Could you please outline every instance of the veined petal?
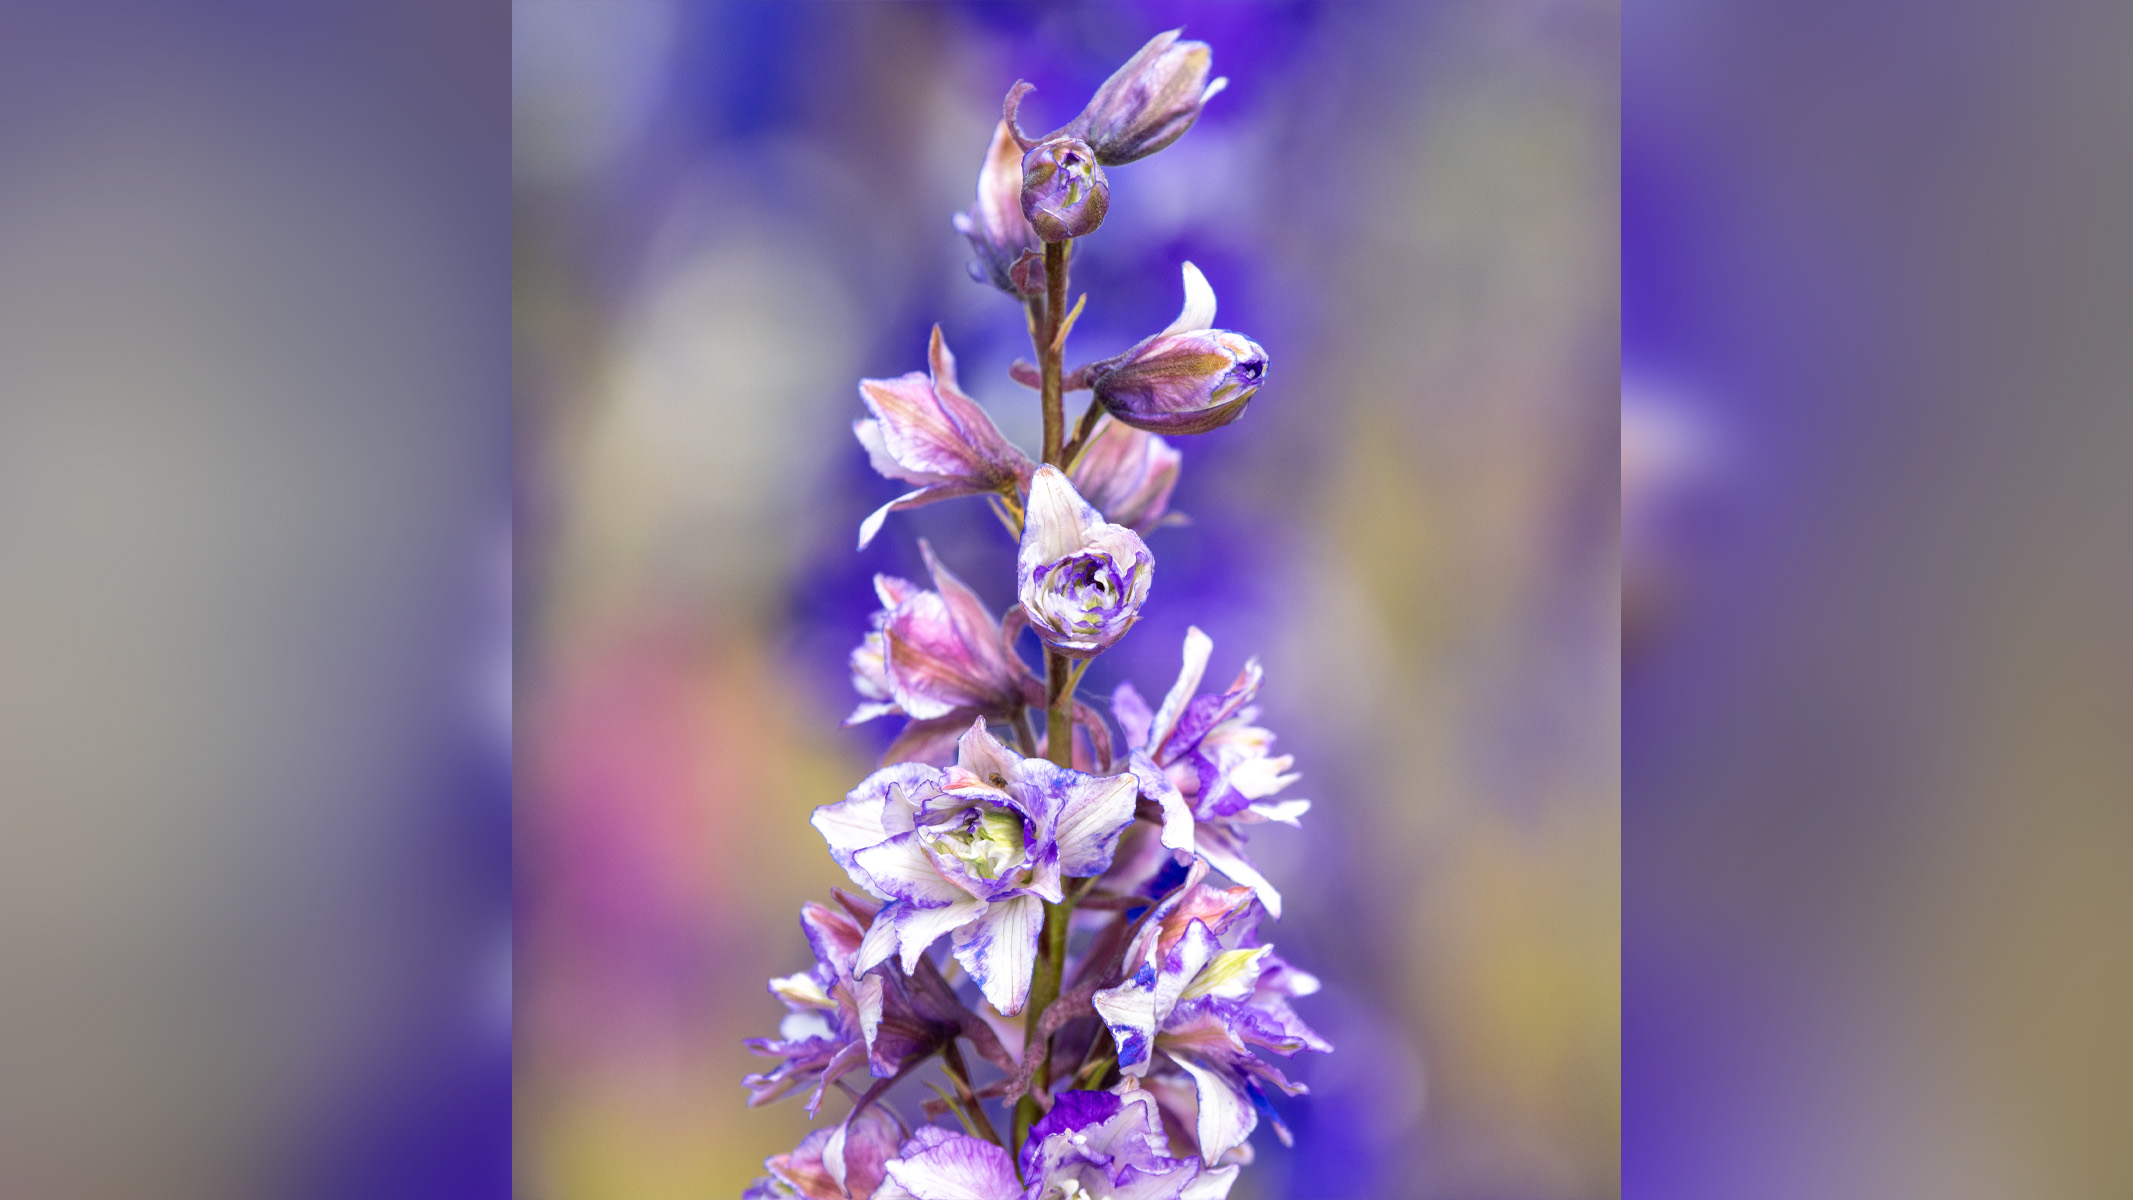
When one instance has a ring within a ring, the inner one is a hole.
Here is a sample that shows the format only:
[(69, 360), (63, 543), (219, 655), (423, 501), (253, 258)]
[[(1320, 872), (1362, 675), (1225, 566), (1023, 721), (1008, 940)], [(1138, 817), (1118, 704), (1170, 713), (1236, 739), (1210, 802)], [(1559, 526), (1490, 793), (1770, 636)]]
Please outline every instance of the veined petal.
[(1053, 466), (1045, 465), (1037, 469), (1031, 480), (1018, 565), (1028, 568), (1065, 557), (1082, 549), (1088, 528), (1102, 524), (1101, 515), (1081, 498), (1063, 473)]
[(1209, 995), (1227, 999), (1242, 999), (1251, 995), (1259, 975), (1260, 960), (1273, 949), (1269, 944), (1251, 948), (1223, 951), (1207, 963), (1180, 995), (1180, 1002)]
[(1100, 777), (1084, 777), (1070, 785), (1058, 821), (1056, 839), (1061, 873), (1069, 877), (1097, 876), (1110, 866), (1120, 832), (1133, 821), (1138, 785), (1132, 774)]
[(1152, 748), (1148, 742), (1155, 717), (1146, 702), (1130, 682), (1121, 682), (1112, 694), (1112, 710), (1126, 736), (1129, 747), (1146, 750)]
[[(1178, 1200), (1226, 1200), (1238, 1176), (1240, 1169), (1238, 1165), (1232, 1164), (1218, 1168), (1202, 1167), (1194, 1178), (1179, 1194)], [(1218, 79), (1217, 84), (1226, 82)]]
[(982, 917), (956, 929), (953, 956), (979, 985), (986, 999), (1003, 1015), (1015, 1015), (1026, 1005), (1035, 960), (1038, 937), (1043, 921), (1042, 901), (1027, 895), (987, 905)]
[(887, 926), (906, 974), (916, 969), (920, 956), (941, 936), (976, 919), (986, 908), (984, 902), (966, 897), (961, 901), (937, 907), (923, 907), (899, 900), (883, 910), (868, 938), (855, 965), (855, 972), (864, 973), (889, 956), (876, 941), (875, 931)]
[(1212, 647), (1211, 639), (1196, 626), (1190, 626), (1187, 631), (1183, 652), (1183, 662), (1179, 676), (1158, 710), (1145, 743), (1151, 755), (1161, 762), (1163, 745), (1175, 728), (1203, 678)]
[(873, 512), (861, 525), (857, 547), (864, 550), (879, 532), (889, 514), (944, 500), (985, 493), (991, 489), (955, 482), (946, 482), (927, 485), (898, 497)]
[(1155, 973), (1153, 966), (1144, 964), (1134, 977), (1116, 987), (1096, 992), (1092, 999), (1093, 1008), (1110, 1031), (1117, 1047), (1117, 1062), (1123, 1074), (1134, 1077), (1145, 1076), (1152, 1062), (1152, 1051), (1160, 1020), (1156, 1010)]
[(778, 998), (796, 1011), (806, 1008), (829, 1010), (835, 1008), (835, 1003), (810, 972), (801, 972), (793, 975), (771, 979), (768, 983), (769, 990)]
[(1173, 1055), (1174, 1060), (1193, 1077), (1198, 1101), (1197, 1137), (1203, 1161), (1210, 1167), (1228, 1150), (1246, 1141), (1256, 1126), (1257, 1114), (1248, 1094), (1244, 1091), (1241, 1080), (1233, 1084), (1228, 1074), (1187, 1054)]
[(916, 831), (899, 835), (854, 853), (855, 865), (873, 881), (873, 890), (897, 900), (933, 907), (970, 899), (969, 894), (941, 874)]
[[(951, 1134), (904, 1157), (889, 1160), (885, 1165), (886, 1178), (914, 1200), (1018, 1200), (1024, 1192), (1007, 1152), (995, 1144), (961, 1134)], [(882, 1200), (883, 1193), (877, 1191), (876, 1200)], [(912, 1143), (906, 1143), (905, 1151), (911, 1151)]]
[(818, 961), (831, 965), (840, 975), (848, 972), (850, 963), (857, 953), (866, 930), (850, 915), (813, 901), (803, 903), (801, 918), (804, 933)]
[(1216, 315), (1216, 295), (1204, 275), (1192, 262), (1188, 261), (1183, 264), (1182, 270), (1185, 298), (1180, 314), (1159, 336), (1211, 329)]
[[(853, 990), (856, 1010), (864, 1042), (872, 1059), (883, 1015), (885, 979), (879, 972), (864, 976)], [(893, 1064), (886, 1073), (881, 1062), (871, 1060), (870, 1065), (876, 1077), (888, 1077), (894, 1074)]]

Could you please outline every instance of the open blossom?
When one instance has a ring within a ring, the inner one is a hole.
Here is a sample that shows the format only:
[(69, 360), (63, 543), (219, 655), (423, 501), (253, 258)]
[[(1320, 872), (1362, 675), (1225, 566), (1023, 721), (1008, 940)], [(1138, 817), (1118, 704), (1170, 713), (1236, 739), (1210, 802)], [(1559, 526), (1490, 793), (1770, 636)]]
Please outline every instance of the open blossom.
[(1130, 776), (1096, 777), (1016, 754), (987, 733), (980, 718), (960, 740), (958, 762), (945, 770), (908, 762), (877, 771), (841, 802), (816, 809), (812, 821), (855, 882), (886, 902), (858, 950), (851, 970), (860, 976), (895, 954), (907, 973), (916, 969), (921, 955), (944, 934), (953, 934), (953, 954), (999, 1013), (1016, 1014), (1026, 1003), (1045, 901), (1063, 901), (1061, 879), (1096, 875), (1108, 868), (1119, 833), (1133, 820), (1136, 789)]
[(1257, 905), (1247, 888), (1217, 889), (1195, 882), (1157, 908), (1144, 923), (1127, 955), (1135, 973), (1119, 986), (1096, 993), (1093, 1003), (1117, 1044), (1119, 1069), (1130, 1077), (1146, 1076), (1154, 1068), (1181, 1071), (1192, 1080), (1196, 1102), (1194, 1132), (1203, 1160), (1210, 1165), (1247, 1140), (1264, 1111), (1285, 1144), (1290, 1135), (1274, 1114), (1264, 1088), (1267, 1084), (1293, 1095), (1305, 1091), (1253, 1052), (1262, 1048), (1287, 1057), (1302, 1049), (1328, 1051), (1332, 1048), (1297, 1016), (1288, 998), (1317, 990), (1316, 979), (1281, 962), (1257, 937)]
[(1002, 434), (984, 410), (958, 388), (954, 358), (936, 324), (929, 344), (929, 373), (913, 372), (893, 379), (860, 381), (860, 394), (874, 418), (855, 421), (854, 430), (875, 469), (885, 477), (921, 485), (872, 513), (860, 527), (859, 547), (864, 548), (878, 532), (888, 514), (945, 499), (988, 493), (1012, 493), (1029, 475), (1035, 464)]
[[(962, 1024), (952, 993), (913, 987), (905, 979), (878, 972), (861, 979), (855, 967), (867, 926), (854, 914), (809, 901), (802, 909), (802, 925), (818, 962), (812, 970), (769, 981), (770, 991), (789, 1008), (776, 1039), (749, 1039), (746, 1044), (757, 1054), (785, 1059), (774, 1071), (745, 1077), (752, 1107), (773, 1101), (810, 1082), (816, 1086), (807, 1106), (810, 1116), (818, 1110), (827, 1088), (848, 1072), (864, 1064), (876, 1078), (890, 1078), (912, 1059), (932, 1054), (956, 1035)], [(874, 906), (849, 898), (865, 917)]]
[(935, 587), (929, 591), (894, 576), (877, 575), (874, 586), (884, 608), (874, 616), (874, 627), (849, 657), (853, 683), (863, 700), (845, 723), (851, 725), (897, 713), (911, 720), (884, 756), (883, 765), (904, 761), (946, 762), (953, 756), (955, 741), (975, 716), (1006, 722), (1026, 705), (1043, 703), (1042, 685), (1011, 649), (1000, 624), (975, 593), (940, 563), (929, 543), (919, 543)]
[(1122, 525), (1107, 523), (1055, 466), (1039, 467), (1032, 478), (1017, 562), (1018, 589), (1022, 608), (1042, 640), (1052, 648), (1073, 657), (1087, 657), (1111, 646), (1137, 621), (1152, 582), (1153, 559), (1141, 537)]
[(1006, 121), (998, 123), (979, 177), (976, 204), (966, 213), (956, 215), (951, 222), (970, 242), (978, 257), (970, 265), (971, 276), (1020, 299), (1043, 295), (1045, 288), (1042, 242), (1023, 213), (1023, 152)]
[(744, 1193), (741, 1200), (849, 1200), (865, 1200), (876, 1195), (884, 1177), (884, 1164), (898, 1153), (903, 1133), (894, 1117), (884, 1109), (876, 1107), (861, 1112), (844, 1127), (845, 1137), (842, 1147), (844, 1179), (840, 1184), (824, 1157), (838, 1129), (826, 1128), (811, 1131), (792, 1152), (771, 1157), (764, 1162), (771, 1177), (760, 1179)]
[(1269, 360), (1264, 348), (1240, 334), (1212, 328), (1217, 297), (1198, 267), (1187, 261), (1182, 267), (1186, 297), (1179, 316), (1169, 327), (1118, 356), (1087, 366), (1085, 376), (1097, 399), (1114, 418), (1136, 428), (1167, 434), (1201, 433), (1239, 418), (1264, 380)]
[(1030, 148), (1022, 159), (1023, 182), (1020, 197), (1021, 210), (1034, 232), (1046, 242), (1065, 241), (1094, 232), (1101, 224), (1109, 208), (1109, 183), (1092, 149), (1083, 141), (1070, 137), (1055, 137)]
[(1195, 626), (1188, 629), (1180, 675), (1158, 709), (1152, 712), (1131, 683), (1123, 683), (1113, 692), (1113, 711), (1127, 737), (1129, 769), (1139, 782), (1142, 795), (1159, 805), (1164, 816), (1163, 846), (1196, 853), (1233, 880), (1252, 888), (1272, 916), (1280, 917), (1281, 895), (1244, 855), (1245, 826), (1274, 820), (1294, 826), (1311, 805), (1307, 799), (1269, 799), (1300, 777), (1290, 772), (1293, 756), (1271, 754), (1273, 734), (1254, 724), (1259, 710), (1252, 706), (1263, 677), (1257, 659), (1250, 659), (1225, 691), (1196, 696), (1212, 650), (1211, 639)]
[(1178, 40), (1182, 30), (1170, 30), (1151, 39), (1100, 87), (1084, 110), (1065, 131), (1088, 142), (1103, 165), (1120, 165), (1148, 156), (1174, 142), (1195, 123), (1206, 101), (1226, 87), (1226, 77), (1207, 82), (1213, 54), (1206, 42)]
[(1180, 471), (1181, 455), (1162, 438), (1116, 421), (1105, 415), (1092, 433), (1088, 444), (1075, 461), (1068, 477), (1078, 493), (1100, 511), (1105, 520), (1145, 534), (1162, 522)]
[(1207, 1169), (1194, 1160), (1169, 1158), (1158, 1111), (1150, 1095), (1135, 1089), (1122, 1092), (1068, 1091), (1058, 1094), (1050, 1111), (1033, 1124), (1018, 1159), (992, 1143), (937, 1127), (921, 1128), (883, 1168), (885, 1179), (873, 1200), (1223, 1200), (1238, 1173), (1235, 1166)]

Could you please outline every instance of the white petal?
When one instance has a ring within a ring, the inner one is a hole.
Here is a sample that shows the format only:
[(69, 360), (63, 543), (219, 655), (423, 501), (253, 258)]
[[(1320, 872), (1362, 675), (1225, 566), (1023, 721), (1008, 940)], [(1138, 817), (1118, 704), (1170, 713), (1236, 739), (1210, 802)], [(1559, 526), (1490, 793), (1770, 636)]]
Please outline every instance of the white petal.
[(1043, 904), (1037, 897), (1025, 895), (990, 905), (982, 917), (957, 930), (953, 950), (955, 958), (974, 979), (978, 980), (985, 998), (1004, 1016), (1019, 1013), (1027, 1002), (1043, 915)]
[(915, 970), (920, 956), (942, 935), (975, 921), (987, 906), (982, 901), (967, 899), (961, 902), (937, 908), (906, 907), (897, 917), (901, 955), (901, 964), (907, 973)]
[(1230, 1149), (1244, 1142), (1256, 1126), (1257, 1115), (1248, 1099), (1233, 1088), (1220, 1073), (1200, 1063), (1190, 1055), (1172, 1055), (1173, 1059), (1194, 1077), (1198, 1102), (1197, 1135), (1204, 1163), (1211, 1165)]
[(1180, 674), (1157, 713), (1147, 744), (1151, 754), (1159, 750), (1163, 742), (1174, 730), (1186, 704), (1192, 699), (1202, 680), (1211, 653), (1212, 639), (1196, 626), (1188, 627), (1183, 652), (1183, 661)]
[(1199, 855), (1213, 867), (1240, 885), (1252, 888), (1271, 916), (1280, 920), (1282, 899), (1277, 889), (1245, 858), (1233, 839), (1217, 826), (1201, 825), (1196, 829), (1196, 844)]
[(892, 1159), (886, 1164), (887, 1184), (875, 1197), (898, 1194), (888, 1189), (891, 1183), (918, 1200), (1018, 1200), (1023, 1191), (1008, 1153), (994, 1144), (958, 1133), (907, 1158)]
[(969, 894), (941, 874), (914, 834), (900, 835), (860, 851), (854, 857), (856, 865), (873, 880), (877, 891), (901, 900), (932, 906), (946, 905), (970, 898)]
[(871, 1052), (877, 1036), (883, 1013), (883, 999), (884, 977), (880, 974), (873, 974), (865, 977), (855, 990), (855, 1004), (865, 1043)]
[(1238, 1165), (1234, 1164), (1214, 1169), (1203, 1168), (1191, 1183), (1187, 1184), (1179, 1195), (1178, 1200), (1226, 1200), (1238, 1176), (1240, 1169)]
[(1266, 820), (1279, 822), (1300, 828), (1299, 818), (1310, 809), (1311, 801), (1304, 799), (1290, 799), (1276, 802), (1261, 802), (1250, 805), (1249, 810)]
[(1183, 266), (1185, 301), (1179, 316), (1160, 336), (1212, 328), (1216, 312), (1216, 296), (1202, 272), (1189, 260)]
[(1018, 567), (1029, 568), (1064, 557), (1083, 548), (1086, 527), (1100, 522), (1100, 518), (1075, 490), (1065, 475), (1055, 467), (1048, 464), (1038, 468), (1031, 480)]

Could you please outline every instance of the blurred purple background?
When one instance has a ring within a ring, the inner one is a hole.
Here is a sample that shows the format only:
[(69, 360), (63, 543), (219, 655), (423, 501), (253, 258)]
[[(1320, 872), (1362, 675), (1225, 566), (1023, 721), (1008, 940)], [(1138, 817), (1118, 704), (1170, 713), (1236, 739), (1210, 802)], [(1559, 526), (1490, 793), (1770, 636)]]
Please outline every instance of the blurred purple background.
[(1037, 83), (1027, 121), (1060, 124), (1142, 40), (1176, 24), (1209, 43), (1230, 87), (1177, 146), (1114, 173), (1110, 220), (1077, 250), (1073, 286), (1090, 294), (1070, 355), (1107, 354), (1166, 324), (1180, 304), (1179, 262), (1198, 262), (1221, 296), (1221, 321), (1269, 348), (1272, 380), (1240, 424), (1189, 440), (1176, 503), (1195, 523), (1151, 536), (1160, 569), (1146, 618), (1083, 686), (1166, 688), (1188, 623), (1214, 636), (1216, 676), (1264, 658), (1266, 719), (1304, 771), (1305, 830), (1262, 833), (1253, 849), (1291, 900), (1272, 940), (1329, 985), (1304, 1010), (1340, 1051), (1294, 1063), (1315, 1094), (1287, 1104), (1295, 1149), (1264, 1136), (1238, 1197), (1599, 1197), (1617, 1192), (1618, 1072), (1616, 14), (1611, 4), (740, 4), (683, 6), (520, 3), (514, 36), (519, 705), (517, 1173), (522, 1194), (554, 1200), (732, 1194), (808, 1128), (797, 1104), (745, 1110), (741, 1037), (769, 1032), (780, 1013), (762, 981), (804, 965), (796, 907), (841, 880), (805, 817), (862, 778), (892, 728), (838, 729), (852, 701), (843, 660), (866, 626), (874, 571), (916, 575), (921, 534), (996, 607), (1010, 602), (1011, 546), (976, 503), (899, 515), (866, 553), (851, 550), (859, 519), (897, 490), (871, 472), (850, 432), (858, 378), (914, 370), (938, 320), (972, 390), (1014, 438), (1036, 444), (1036, 404), (1004, 371), (1028, 346), (1017, 306), (969, 279), (949, 214), (967, 207), (1002, 92), (1019, 76)]

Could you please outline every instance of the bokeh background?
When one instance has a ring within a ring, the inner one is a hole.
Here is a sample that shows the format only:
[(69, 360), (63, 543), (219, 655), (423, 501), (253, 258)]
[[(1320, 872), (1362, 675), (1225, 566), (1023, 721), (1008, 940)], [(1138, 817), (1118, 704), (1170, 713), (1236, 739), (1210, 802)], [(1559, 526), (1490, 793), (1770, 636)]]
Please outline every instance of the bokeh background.
[(777, 1022), (763, 979), (805, 965), (796, 907), (840, 880), (805, 816), (861, 779), (893, 729), (837, 727), (852, 702), (843, 660), (866, 626), (874, 571), (916, 575), (921, 534), (996, 607), (1011, 601), (1011, 547), (974, 502), (901, 515), (866, 553), (852, 551), (857, 522), (897, 489), (871, 473), (850, 433), (858, 378), (914, 370), (935, 320), (961, 359), (965, 382), (1013, 437), (1036, 443), (1036, 404), (1003, 370), (1027, 342), (1018, 307), (969, 279), (949, 215), (968, 206), (1002, 92), (1019, 76), (1037, 83), (1028, 122), (1058, 125), (1149, 35), (1177, 25), (1209, 43), (1231, 85), (1181, 143), (1114, 174), (1110, 220), (1077, 250), (1074, 288), (1090, 293), (1072, 355), (1108, 354), (1168, 322), (1180, 301), (1179, 262), (1198, 262), (1221, 296), (1221, 320), (1270, 348), (1273, 379), (1240, 424), (1190, 440), (1175, 504), (1194, 524), (1153, 534), (1160, 575), (1144, 621), (1083, 686), (1166, 688), (1188, 623), (1213, 635), (1217, 676), (1263, 657), (1266, 719), (1304, 771), (1305, 830), (1262, 833), (1253, 849), (1291, 900), (1273, 940), (1328, 984), (1304, 1011), (1339, 1051), (1294, 1061), (1314, 1095), (1288, 1103), (1294, 1150), (1265, 1135), (1238, 1197), (1601, 1197), (1618, 1193), (1617, 12), (1612, 4), (569, 4), (517, 4), (513, 44), (518, 703), (516, 1179), (539, 1200), (631, 1200), (732, 1194), (809, 1127), (796, 1102), (750, 1112), (737, 1079), (760, 1064), (740, 1044)]

